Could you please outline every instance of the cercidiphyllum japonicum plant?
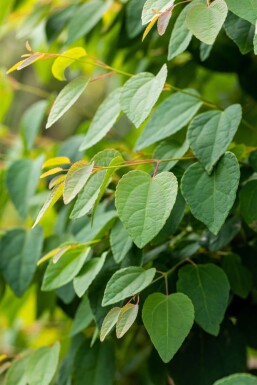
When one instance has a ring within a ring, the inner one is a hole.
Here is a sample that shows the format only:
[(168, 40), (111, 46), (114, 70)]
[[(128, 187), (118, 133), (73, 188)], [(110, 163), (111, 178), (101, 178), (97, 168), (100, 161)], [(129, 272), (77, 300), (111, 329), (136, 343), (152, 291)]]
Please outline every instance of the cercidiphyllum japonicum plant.
[[(28, 295), (37, 302), (37, 319), (55, 320), (57, 332), (48, 345), (32, 351), (23, 342), (23, 353), (16, 356), (3, 355), (5, 385), (71, 385), (153, 384), (198, 385), (257, 385), (252, 364), (256, 355), (257, 287), (256, 238), (257, 224), (257, 168), (256, 101), (248, 97), (247, 92), (257, 99), (245, 68), (247, 62), (250, 66), (249, 77), (257, 70), (255, 25), (257, 17), (257, 0), (201, 0), (185, 1), (151, 0), (109, 1), (93, 0), (75, 4), (64, 4), (62, 9), (56, 9), (53, 1), (32, 10), (21, 28), (21, 36), (31, 32), (40, 19), (44, 24), (47, 41), (60, 49), (60, 53), (46, 53), (42, 50), (35, 51), (26, 43), (28, 53), (8, 71), (21, 70), (35, 63), (37, 71), (52, 84), (47, 65), (52, 60), (52, 74), (59, 82), (69, 80), (53, 101), (51, 94), (8, 77), (13, 88), (38, 94), (42, 98), (29, 107), (22, 116), (20, 127), (23, 149), (6, 162), (6, 170), (0, 170), (1, 195), (0, 209), (8, 214), (8, 199), (12, 202), (26, 226), (3, 226), (0, 248), (1, 293), (3, 297), (3, 313), (12, 320), (18, 311), (8, 312), (8, 304), (16, 298), (17, 307), (26, 306)], [(46, 114), (46, 128), (51, 128), (61, 118), (62, 125), (70, 125), (63, 116), (80, 97), (90, 96), (102, 81), (112, 89), (99, 105), (84, 136), (85, 126), (59, 146), (49, 139), (37, 139)], [(3, 14), (16, 15), (21, 5), (5, 2)], [(238, 73), (239, 84), (233, 74), (221, 78), (211, 68), (222, 70), (226, 57), (226, 71)], [(57, 309), (62, 309), (73, 322), (64, 322)], [(49, 188), (49, 196), (44, 195), (45, 183)], [(5, 296), (3, 287), (10, 286)], [(165, 58), (168, 44), (168, 65)], [(111, 65), (105, 63), (106, 58), (112, 61)], [(227, 46), (231, 51), (227, 59)]]

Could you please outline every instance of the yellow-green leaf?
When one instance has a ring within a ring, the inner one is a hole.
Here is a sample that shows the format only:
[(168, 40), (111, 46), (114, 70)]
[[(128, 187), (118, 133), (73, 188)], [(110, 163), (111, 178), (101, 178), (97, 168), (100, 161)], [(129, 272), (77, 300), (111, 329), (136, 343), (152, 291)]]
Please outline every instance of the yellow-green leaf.
[(42, 169), (46, 168), (51, 167), (59, 166), (65, 164), (71, 164), (71, 162), (69, 158), (64, 156), (62, 157), (57, 157), (51, 158), (44, 162), (42, 166)]
[(41, 209), (39, 213), (33, 226), (33, 228), (38, 224), (40, 220), (48, 209), (54, 205), (62, 195), (63, 193), (64, 187), (64, 183), (60, 183), (62, 184), (56, 186), (50, 193), (48, 198)]
[(67, 176), (65, 180), (64, 189), (63, 195), (64, 203), (67, 204), (76, 197), (76, 196), (82, 189), (90, 176), (94, 166), (93, 164), (88, 164), (88, 163), (84, 161), (81, 161), (74, 163), (69, 170)]
[(80, 59), (82, 57), (86, 56), (87, 54), (84, 48), (80, 47), (75, 47), (64, 52), (58, 57), (55, 60), (52, 66), (52, 70), (53, 76), (57, 79), (61, 81), (65, 81), (66, 79), (64, 72), (65, 72), (65, 69), (76, 61), (76, 59)]
[(51, 169), (46, 172), (42, 174), (41, 173), (40, 179), (53, 175), (55, 175), (55, 174), (63, 171), (65, 170), (60, 167), (56, 167), (52, 169)]

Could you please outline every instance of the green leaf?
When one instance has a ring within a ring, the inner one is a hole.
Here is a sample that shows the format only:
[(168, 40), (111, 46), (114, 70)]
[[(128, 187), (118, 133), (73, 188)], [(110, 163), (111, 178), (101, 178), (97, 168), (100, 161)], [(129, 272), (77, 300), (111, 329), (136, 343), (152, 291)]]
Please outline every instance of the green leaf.
[(6, 176), (6, 184), (8, 191), (10, 197), (14, 205), (22, 219), (25, 219), (28, 213), (30, 203), (33, 196), (34, 196), (41, 172), (41, 167), (44, 159), (43, 155), (34, 160), (26, 159), (21, 159), (16, 161), (8, 168)]
[(153, 74), (146, 72), (139, 73), (128, 80), (123, 87), (120, 101), (122, 110), (123, 110), (136, 127), (139, 127), (149, 115), (153, 107), (157, 101), (163, 89), (166, 80), (167, 74), (167, 68), (166, 64), (164, 64), (158, 74), (155, 77)]
[(65, 204), (67, 204), (73, 200), (82, 189), (86, 183), (92, 172), (94, 165), (95, 164), (88, 164), (87, 162), (83, 161), (78, 161), (71, 166), (67, 174), (64, 184), (63, 199)]
[(156, 148), (153, 154), (153, 158), (161, 160), (162, 159), (166, 159), (173, 158), (177, 160), (172, 160), (168, 162), (164, 162), (160, 163), (158, 171), (160, 172), (164, 171), (168, 171), (172, 169), (177, 163), (180, 160), (178, 159), (184, 156), (184, 155), (187, 151), (189, 147), (188, 141), (186, 140), (183, 142), (174, 139), (168, 140), (167, 140), (160, 143)]
[(230, 11), (231, 11), (241, 18), (242, 18), (250, 22), (255, 25), (257, 18), (257, 0), (245, 0), (242, 2), (238, 2), (238, 0), (226, 0), (227, 5)]
[(100, 334), (100, 341), (103, 342), (106, 337), (111, 331), (117, 322), (121, 309), (120, 307), (114, 307), (108, 312), (102, 324)]
[(66, 113), (70, 108), (78, 99), (86, 88), (88, 84), (88, 79), (81, 77), (77, 77), (65, 86), (58, 95), (54, 102), (47, 120), (46, 128), (50, 127)]
[(257, 191), (257, 180), (252, 180), (250, 181), (244, 185), (240, 192), (240, 211), (243, 217), (243, 218), (250, 228), (257, 232), (257, 201), (256, 197)]
[(147, 0), (144, 5), (141, 18), (142, 20), (142, 24), (144, 25), (150, 22), (155, 16), (156, 18), (156, 14), (157, 13), (153, 12), (153, 9), (159, 12), (162, 12), (166, 10), (171, 6), (173, 5), (174, 1), (175, 0)]
[(160, 293), (154, 293), (147, 298), (144, 304), (142, 314), (143, 322), (154, 346), (157, 350), (162, 360), (166, 363), (170, 361), (181, 346), (186, 337), (190, 331), (194, 321), (194, 308), (189, 298), (185, 295), (181, 293), (176, 293), (168, 296)]
[(138, 313), (139, 308), (138, 304), (134, 304), (128, 303), (123, 307), (119, 313), (117, 322), (116, 327), (116, 334), (117, 338), (122, 338), (127, 332), (135, 321)]
[(62, 196), (64, 188), (64, 183), (60, 183), (52, 189), (52, 190), (49, 194), (43, 206), (38, 214), (36, 219), (33, 225), (33, 229), (37, 225), (48, 209), (52, 207), (59, 199)]
[(57, 368), (60, 349), (60, 345), (58, 341), (51, 347), (44, 347), (37, 350), (30, 355), (27, 362), (25, 371), (28, 383), (31, 385), (49, 385), (53, 378)]
[(189, 126), (188, 133), (188, 138), (189, 144), (195, 155), (203, 165), (208, 173), (212, 172), (213, 167), (224, 153), (232, 140), (239, 126), (242, 116), (242, 110), (241, 105), (237, 104), (229, 107), (224, 112), (216, 111), (209, 111), (201, 114), (195, 117)]
[(31, 231), (26, 231), (22, 229), (14, 229), (9, 231), (1, 238), (0, 243), (1, 256), (0, 261), (0, 269), (4, 277), (16, 295), (20, 297), (28, 288), (33, 278), (37, 266), (37, 262), (39, 259), (41, 254), (43, 243), (43, 232), (41, 226)]
[(25, 373), (25, 369), (27, 361), (29, 356), (25, 356), (18, 360), (13, 362), (7, 372), (4, 384), (7, 385), (27, 385), (27, 379)]
[(105, 290), (103, 299), (102, 306), (105, 306), (113, 304), (125, 299), (133, 296), (137, 294), (147, 287), (152, 281), (156, 272), (155, 268), (145, 270), (141, 267), (130, 266), (126, 268), (121, 269), (114, 273), (108, 282)]
[(207, 226), (212, 233), (216, 235), (222, 226), (230, 210), (234, 203), (239, 182), (240, 172), (238, 162), (234, 154), (227, 152), (221, 159), (213, 171), (212, 175), (208, 175), (200, 163), (195, 163), (188, 168), (183, 176), (181, 183), (181, 191), (190, 208), (193, 215)]
[(145, 0), (130, 0), (127, 5), (126, 8), (126, 25), (127, 33), (130, 39), (132, 39), (142, 32), (144, 27), (142, 25), (141, 19), (141, 15), (143, 7)]
[(64, 72), (65, 72), (65, 69), (75, 62), (77, 58), (78, 59), (87, 55), (87, 54), (84, 48), (80, 47), (74, 47), (64, 52), (58, 57), (55, 60), (52, 66), (52, 73), (55, 78), (61, 81), (65, 81), (66, 79)]
[(198, 99), (199, 94), (193, 90), (188, 89), (184, 91), (190, 93), (190, 95), (184, 93), (178, 92), (170, 96), (161, 103), (153, 114), (146, 126), (143, 132), (139, 138), (136, 145), (136, 150), (140, 150), (146, 147), (172, 135), (180, 130), (187, 125), (202, 105), (202, 101)]
[(76, 294), (80, 297), (82, 297), (95, 278), (102, 268), (105, 262), (106, 257), (108, 252), (104, 252), (100, 258), (93, 258), (85, 263), (82, 269), (77, 277), (75, 277), (73, 283)]
[(239, 218), (237, 217), (231, 217), (224, 223), (219, 232), (216, 236), (214, 235), (210, 232), (205, 233), (205, 238), (206, 242), (205, 244), (210, 251), (217, 251), (228, 245), (235, 237), (240, 231), (241, 227), (241, 222)]
[(168, 60), (171, 60), (177, 56), (185, 51), (189, 45), (192, 38), (192, 34), (189, 30), (186, 23), (186, 18), (188, 10), (188, 6), (187, 5), (180, 13), (174, 25), (171, 35), (168, 48)]
[(177, 198), (169, 217), (166, 222), (163, 228), (162, 229), (153, 240), (151, 243), (154, 244), (160, 244), (166, 241), (166, 239), (170, 238), (171, 235), (175, 233), (184, 215), (186, 203), (180, 191), (178, 191)]
[(42, 286), (42, 291), (48, 291), (53, 290), (62, 286), (73, 280), (74, 277), (78, 274), (89, 255), (90, 249), (83, 246), (67, 250), (67, 252), (63, 254), (61, 258), (55, 264), (52, 260), (48, 265), (46, 271), (44, 275)]
[(100, 210), (99, 213), (97, 211), (94, 218), (93, 225), (91, 220), (89, 218), (87, 225), (80, 230), (76, 235), (76, 237), (77, 241), (82, 243), (92, 241), (96, 239), (100, 239), (111, 228), (117, 216), (117, 214), (115, 210), (111, 210), (104, 212)]
[(104, 195), (109, 184), (112, 176), (115, 172), (119, 167), (117, 167), (117, 169), (115, 169), (115, 166), (119, 166), (121, 164), (125, 161), (124, 160), (120, 154), (111, 160), (109, 165), (110, 169), (105, 170), (105, 174), (100, 187), (96, 200), (95, 200), (92, 212), (92, 217), (93, 219), (98, 205), (103, 195)]
[(63, 30), (67, 23), (74, 14), (77, 8), (78, 8), (78, 4), (74, 4), (69, 6), (68, 6), (57, 11), (52, 13), (51, 14), (47, 19), (45, 27), (45, 31), (48, 43), (52, 43), (60, 34)]
[[(79, 218), (87, 213), (94, 207), (95, 203), (99, 196), (101, 188), (106, 176), (107, 170), (101, 170), (91, 176), (90, 177), (87, 182), (80, 194), (79, 194), (73, 209), (70, 216), (71, 219)], [(111, 150), (107, 149), (102, 151), (97, 154), (91, 159), (91, 163), (95, 166), (100, 166), (105, 167), (109, 166), (113, 159), (121, 155), (118, 151), (110, 149)]]
[(231, 289), (235, 294), (244, 299), (247, 298), (252, 288), (252, 276), (249, 270), (242, 265), (241, 259), (238, 255), (234, 254), (227, 254), (222, 259), (222, 267), (228, 277)]
[(257, 385), (257, 377), (254, 376), (249, 374), (241, 373), (243, 374), (234, 374), (225, 378), (222, 379), (215, 382), (214, 385)]
[(112, 1), (108, 1), (92, 0), (80, 6), (72, 17), (68, 25), (68, 38), (67, 45), (69, 45), (79, 38), (85, 35), (92, 30), (95, 26), (101, 19), (104, 13), (105, 13), (112, 3)]
[(253, 41), (255, 32), (255, 28), (253, 24), (252, 24), (246, 20), (242, 19), (231, 12), (229, 12), (224, 25), (225, 30), (227, 35), (231, 39), (236, 43), (240, 50), (241, 54), (246, 54), (250, 52), (253, 48)]
[(34, 144), (37, 135), (39, 131), (43, 121), (48, 103), (46, 100), (40, 100), (29, 107), (25, 112), (22, 117), (20, 127), (19, 127), (21, 135), (23, 139), (25, 150), (31, 150)]
[(224, 0), (216, 0), (207, 5), (208, 4), (195, 4), (191, 6), (187, 14), (186, 19), (186, 23), (188, 28), (191, 32), (194, 35), (201, 41), (211, 46), (215, 41), (218, 34), (221, 29), (226, 18), (228, 12), (228, 8)]
[(164, 225), (172, 209), (176, 199), (178, 188), (177, 180), (174, 174), (166, 171), (153, 177), (143, 171), (135, 170), (124, 175), (117, 186), (116, 193), (115, 202), (118, 214), (125, 227), (135, 244), (140, 248), (142, 248), (155, 237)]
[(228, 304), (229, 294), (229, 289), (230, 289), (228, 280), (222, 269), (213, 264), (206, 264), (204, 265), (194, 265), (196, 266), (189, 265), (184, 267), (179, 270), (179, 278), (177, 284), (177, 290), (187, 295), (191, 300), (195, 309), (195, 321), (207, 332), (215, 336), (219, 335), (220, 325), (223, 319)]
[(113, 385), (114, 381), (115, 371), (115, 354), (114, 345), (109, 341), (105, 341), (104, 343), (96, 342), (93, 347), (90, 347), (89, 341), (85, 341), (79, 349), (77, 350), (73, 366), (72, 385), (85, 385), (85, 383), (92, 385)]
[(120, 220), (117, 220), (112, 228), (110, 235), (110, 243), (113, 256), (114, 259), (116, 263), (120, 263), (126, 256), (128, 252), (132, 246), (133, 242), (125, 228)]
[(71, 337), (74, 336), (82, 331), (88, 327), (93, 320), (93, 315), (90, 306), (90, 305), (87, 294), (82, 299), (77, 309), (75, 316), (70, 334)]
[(108, 96), (99, 107), (97, 111), (87, 132), (83, 142), (80, 147), (80, 151), (88, 149), (100, 141), (109, 131), (113, 126), (117, 119), (119, 115), (121, 110), (120, 103), (120, 99), (122, 88), (118, 88), (108, 95)]
[(256, 28), (257, 22), (256, 20), (255, 31), (254, 38), (253, 39), (254, 53), (256, 56), (257, 54), (257, 37)]
[(212, 50), (213, 46), (214, 45), (209, 45), (202, 42), (200, 44), (200, 60), (203, 62), (208, 59)]

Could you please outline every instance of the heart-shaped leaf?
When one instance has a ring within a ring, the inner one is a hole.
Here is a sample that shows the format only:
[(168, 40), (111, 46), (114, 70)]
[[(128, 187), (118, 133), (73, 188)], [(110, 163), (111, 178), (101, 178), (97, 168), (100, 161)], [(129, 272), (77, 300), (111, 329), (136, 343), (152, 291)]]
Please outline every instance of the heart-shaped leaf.
[(183, 176), (181, 183), (181, 190), (183, 195), (190, 207), (193, 215), (202, 222), (206, 224), (210, 231), (216, 235), (219, 231), (225, 220), (235, 200), (240, 176), (240, 171), (238, 162), (234, 154), (227, 152), (218, 163), (210, 176), (208, 174), (200, 163), (195, 163), (188, 168)]
[(160, 293), (154, 293), (147, 298), (144, 304), (142, 314), (143, 322), (150, 336), (151, 340), (158, 352), (161, 358), (165, 363), (169, 362), (178, 350), (189, 333), (194, 321), (194, 308), (190, 299), (185, 295), (181, 293), (176, 293), (168, 296)]
[(210, 5), (204, 4), (198, 4), (192, 5), (187, 14), (186, 21), (187, 26), (192, 33), (194, 35), (201, 41), (211, 46), (215, 41), (218, 34), (226, 18), (228, 12), (228, 8), (224, 0), (214, 0)]
[(139, 248), (142, 248), (157, 235), (164, 225), (172, 209), (176, 199), (178, 189), (177, 178), (170, 172), (165, 171), (152, 178), (149, 174), (143, 171), (135, 170), (124, 175), (117, 186), (115, 203), (120, 218), (132, 239)]

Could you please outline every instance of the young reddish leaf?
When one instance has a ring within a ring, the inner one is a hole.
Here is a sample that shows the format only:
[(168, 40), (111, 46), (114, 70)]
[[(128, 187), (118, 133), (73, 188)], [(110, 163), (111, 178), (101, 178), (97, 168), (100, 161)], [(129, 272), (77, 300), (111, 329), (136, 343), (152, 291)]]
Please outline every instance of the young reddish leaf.
[(20, 64), (17, 68), (17, 70), (20, 70), (26, 67), (43, 58), (44, 56), (45, 58), (45, 54), (41, 53), (36, 53), (32, 55), (31, 56), (24, 60)]
[(164, 12), (159, 16), (157, 24), (157, 29), (160, 36), (164, 35), (165, 32), (168, 26), (170, 19), (172, 15), (172, 11), (170, 10), (168, 10)]

